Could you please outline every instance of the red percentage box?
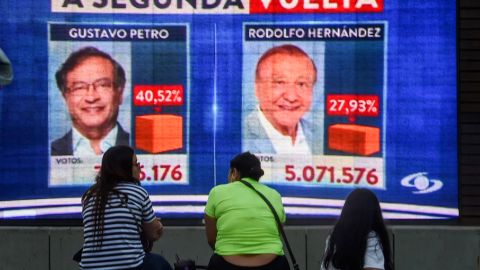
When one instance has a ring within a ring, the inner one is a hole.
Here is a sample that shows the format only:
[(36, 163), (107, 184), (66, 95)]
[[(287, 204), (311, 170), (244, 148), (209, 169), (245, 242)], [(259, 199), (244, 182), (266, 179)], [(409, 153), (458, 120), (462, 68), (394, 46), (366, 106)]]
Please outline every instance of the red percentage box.
[(374, 117), (379, 115), (379, 97), (376, 95), (327, 95), (327, 115), (338, 116), (367, 116)]
[(136, 85), (134, 88), (134, 106), (179, 106), (184, 104), (184, 89), (182, 85)]

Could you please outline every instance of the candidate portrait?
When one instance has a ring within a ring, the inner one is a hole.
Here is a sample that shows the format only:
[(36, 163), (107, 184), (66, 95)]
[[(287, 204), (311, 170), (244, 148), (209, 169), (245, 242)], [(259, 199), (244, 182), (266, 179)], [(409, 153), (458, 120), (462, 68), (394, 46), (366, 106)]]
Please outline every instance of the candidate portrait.
[(314, 123), (304, 117), (311, 109), (314, 98), (314, 87), (317, 81), (317, 68), (314, 61), (304, 50), (292, 44), (286, 44), (270, 48), (259, 57), (255, 68), (253, 93), (258, 104), (256, 108), (244, 117), (242, 129), (243, 142), (242, 149), (256, 153), (287, 154), (317, 154), (322, 142), (321, 136), (315, 136)]
[(129, 145), (129, 133), (125, 131), (117, 120), (119, 112), (119, 107), (122, 103), (126, 79), (123, 67), (108, 54), (94, 47), (84, 47), (68, 55), (55, 74), (55, 80), (71, 119), (72, 127), (66, 134), (51, 143), (51, 156), (68, 155), (82, 156), (95, 155), (101, 155), (110, 147), (116, 145)]

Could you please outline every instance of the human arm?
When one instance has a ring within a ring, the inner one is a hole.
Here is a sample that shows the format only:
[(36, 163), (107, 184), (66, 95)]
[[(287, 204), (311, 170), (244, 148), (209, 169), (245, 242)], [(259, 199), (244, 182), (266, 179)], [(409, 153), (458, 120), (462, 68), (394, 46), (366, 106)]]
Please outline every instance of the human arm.
[(145, 235), (149, 241), (156, 241), (162, 236), (163, 232), (163, 225), (160, 220), (160, 218), (156, 218), (151, 201), (148, 195), (147, 195), (143, 202), (142, 211), (142, 228)]
[(364, 261), (364, 270), (384, 270), (384, 261), (385, 261), (382, 249), (379, 240), (378, 236), (374, 233), (371, 233), (367, 239), (367, 247), (365, 252)]
[(205, 224), (207, 240), (208, 243), (212, 249), (213, 250), (215, 250), (215, 246), (217, 234), (216, 221), (216, 219), (205, 214)]
[(212, 250), (215, 250), (215, 246), (217, 234), (217, 218), (215, 214), (216, 206), (216, 192), (214, 187), (210, 192), (208, 198), (205, 208), (205, 215), (204, 215), (206, 235), (207, 237), (207, 241)]
[(281, 195), (277, 192), (276, 192), (278, 195), (278, 203), (277, 201), (278, 209), (280, 210), (276, 210), (279, 217), (281, 223), (284, 225), (286, 221), (286, 215), (282, 200)]
[(160, 220), (160, 218), (155, 218), (150, 222), (143, 222), (143, 229), (149, 241), (156, 241), (162, 237), (163, 233), (163, 225)]

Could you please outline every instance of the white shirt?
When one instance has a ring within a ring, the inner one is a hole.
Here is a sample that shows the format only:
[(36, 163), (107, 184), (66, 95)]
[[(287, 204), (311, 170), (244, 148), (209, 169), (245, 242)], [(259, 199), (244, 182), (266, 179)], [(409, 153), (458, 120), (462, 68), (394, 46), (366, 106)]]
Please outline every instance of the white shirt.
[(268, 137), (273, 146), (277, 154), (311, 154), (310, 148), (307, 142), (302, 128), (299, 122), (296, 131), (296, 136), (295, 140), (292, 145), (292, 140), (290, 136), (286, 136), (282, 134), (277, 130), (273, 126), (267, 119), (258, 107), (258, 117), (262, 126), (265, 130)]
[[(380, 269), (384, 270), (384, 257), (380, 242), (378, 237), (375, 232), (371, 231), (368, 235), (367, 242), (367, 246), (364, 257), (364, 264), (363, 268), (371, 268)], [(337, 270), (330, 262), (328, 270)], [(328, 247), (329, 241), (329, 236), (326, 241), (326, 247)], [(323, 262), (322, 260), (321, 270), (326, 270), (323, 266)]]
[[(94, 156), (96, 155), (90, 144), (90, 140), (82, 135), (79, 131), (72, 127), (72, 136), (73, 156)], [(115, 145), (118, 131), (118, 126), (117, 125), (100, 141), (100, 147), (103, 154), (106, 150)]]

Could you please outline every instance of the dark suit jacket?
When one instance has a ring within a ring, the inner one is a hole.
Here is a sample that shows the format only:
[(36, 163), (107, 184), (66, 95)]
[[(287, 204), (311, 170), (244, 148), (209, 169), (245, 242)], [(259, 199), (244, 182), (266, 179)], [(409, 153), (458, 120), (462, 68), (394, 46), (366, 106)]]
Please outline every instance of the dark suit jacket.
[(12, 80), (13, 78), (13, 74), (12, 67), (10, 61), (4, 53), (0, 47), (0, 86), (9, 84)]
[[(68, 132), (62, 137), (56, 140), (51, 143), (51, 156), (72, 155), (73, 155), (72, 136), (72, 130)], [(123, 129), (119, 123), (117, 123), (118, 127), (118, 131), (115, 145), (129, 145), (129, 133), (128, 133)]]

